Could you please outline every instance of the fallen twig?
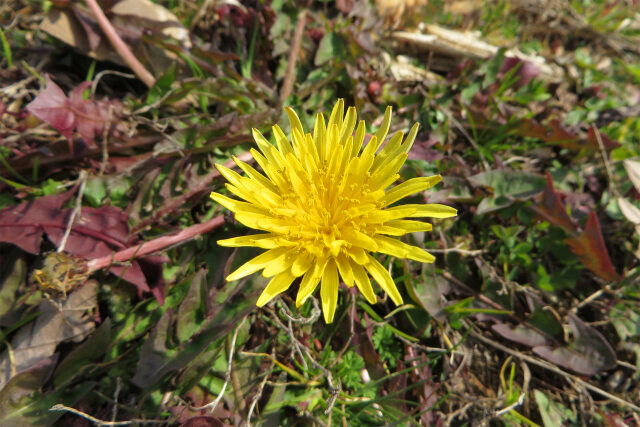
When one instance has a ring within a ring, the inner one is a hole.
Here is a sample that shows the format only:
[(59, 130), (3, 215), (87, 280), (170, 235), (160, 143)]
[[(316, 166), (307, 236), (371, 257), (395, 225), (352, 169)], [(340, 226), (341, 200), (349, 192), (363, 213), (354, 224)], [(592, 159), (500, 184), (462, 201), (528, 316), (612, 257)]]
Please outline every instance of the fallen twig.
[(142, 243), (122, 250), (113, 254), (91, 260), (87, 262), (88, 272), (90, 273), (110, 266), (114, 263), (125, 262), (135, 258), (142, 257), (174, 245), (183, 243), (192, 238), (210, 231), (224, 224), (224, 216), (217, 216), (204, 223), (191, 226), (175, 234), (166, 236), (162, 236), (147, 242)]
[(96, 0), (86, 0), (87, 5), (95, 16), (100, 27), (114, 48), (126, 63), (147, 87), (152, 87), (155, 83), (155, 79), (151, 73), (142, 65), (117, 33), (100, 7)]

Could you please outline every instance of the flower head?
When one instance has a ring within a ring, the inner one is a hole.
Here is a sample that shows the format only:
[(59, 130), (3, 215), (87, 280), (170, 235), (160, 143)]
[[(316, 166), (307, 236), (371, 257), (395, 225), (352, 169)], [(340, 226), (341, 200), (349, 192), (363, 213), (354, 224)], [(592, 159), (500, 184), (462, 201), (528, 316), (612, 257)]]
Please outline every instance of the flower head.
[(416, 137), (418, 124), (413, 125), (405, 141), (403, 132), (398, 132), (384, 144), (390, 126), (391, 108), (387, 108), (382, 126), (365, 146), (365, 123), (361, 121), (356, 125), (356, 110), (351, 106), (344, 115), (344, 100), (339, 100), (334, 107), (327, 124), (323, 115), (318, 113), (312, 134), (305, 132), (297, 115), (291, 108), (285, 109), (291, 124), (291, 139), (276, 124), (272, 129), (277, 146), (267, 141), (258, 130), (253, 129), (253, 135), (260, 151), (252, 149), (252, 154), (263, 173), (234, 158), (246, 176), (220, 165), (215, 166), (229, 182), (225, 187), (243, 201), (212, 192), (211, 198), (234, 212), (236, 220), (247, 226), (265, 232), (218, 241), (219, 245), (232, 247), (251, 246), (267, 250), (243, 265), (226, 277), (229, 282), (261, 270), (264, 277), (272, 277), (256, 303), (260, 307), (289, 288), (296, 278), (301, 277), (296, 303), (299, 307), (312, 294), (319, 283), (324, 317), (327, 323), (332, 322), (337, 304), (340, 278), (349, 287), (356, 286), (370, 304), (377, 301), (369, 276), (373, 278), (398, 306), (402, 303), (402, 298), (389, 273), (371, 253), (376, 252), (423, 262), (434, 262), (434, 257), (424, 250), (394, 238), (408, 233), (431, 230), (431, 224), (403, 218), (435, 217), (444, 218), (456, 216), (456, 209), (438, 204), (417, 204), (391, 205), (405, 197), (428, 189), (441, 180), (440, 175), (414, 178), (392, 187)]

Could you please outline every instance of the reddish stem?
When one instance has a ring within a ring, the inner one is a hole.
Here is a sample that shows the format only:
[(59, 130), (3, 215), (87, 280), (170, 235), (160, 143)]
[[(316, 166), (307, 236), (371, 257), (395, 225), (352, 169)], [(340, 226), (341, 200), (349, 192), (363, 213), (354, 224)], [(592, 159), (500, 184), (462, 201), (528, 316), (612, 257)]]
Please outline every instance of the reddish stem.
[(101, 29), (109, 40), (113, 47), (126, 63), (147, 87), (152, 87), (155, 83), (155, 79), (151, 73), (142, 65), (117, 33), (96, 1), (97, 0), (86, 0), (87, 5), (94, 15)]
[(190, 239), (219, 227), (224, 223), (224, 216), (217, 216), (204, 223), (191, 226), (173, 235), (163, 236), (152, 240), (120, 251), (113, 254), (91, 260), (87, 262), (88, 271), (91, 272), (108, 267), (115, 262), (124, 262), (159, 251), (173, 245), (180, 244)]

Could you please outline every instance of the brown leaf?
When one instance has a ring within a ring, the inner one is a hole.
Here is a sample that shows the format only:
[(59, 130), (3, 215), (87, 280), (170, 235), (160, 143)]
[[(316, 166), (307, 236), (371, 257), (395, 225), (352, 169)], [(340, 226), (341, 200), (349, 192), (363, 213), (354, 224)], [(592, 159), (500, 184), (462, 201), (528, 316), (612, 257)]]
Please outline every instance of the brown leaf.
[[(518, 127), (514, 130), (518, 135), (532, 137), (553, 144), (573, 150), (577, 150), (588, 149), (593, 151), (601, 149), (599, 143), (593, 130), (590, 126), (586, 136), (582, 136), (568, 129), (557, 119), (551, 119), (546, 126), (533, 119), (526, 118), (519, 121)], [(601, 134), (601, 139), (606, 150), (610, 150), (619, 146), (619, 143), (609, 138), (605, 135)]]
[(221, 427), (225, 425), (217, 418), (211, 416), (207, 416), (201, 415), (203, 416), (195, 416), (191, 418), (182, 424), (181, 423), (181, 427)]
[[(68, 192), (61, 194), (42, 197), (0, 210), (0, 242), (11, 243), (32, 254), (40, 254), (40, 245), (44, 231), (50, 240), (56, 247), (61, 244), (72, 210), (62, 209), (62, 205), (68, 200), (73, 193)], [(104, 206), (99, 208), (82, 207), (72, 227), (65, 245), (65, 251), (85, 259), (93, 259), (109, 255), (115, 250), (123, 249), (137, 242), (129, 236), (128, 215), (118, 207)], [(162, 275), (162, 264), (169, 260), (164, 256), (148, 256), (143, 258), (132, 260), (129, 265), (122, 266), (118, 265), (109, 267), (112, 273), (135, 285), (142, 292), (152, 292), (161, 303), (164, 299), (164, 281)]]
[(546, 172), (547, 186), (546, 186), (543, 194), (542, 203), (534, 208), (541, 217), (552, 224), (563, 228), (569, 232), (575, 231), (578, 228), (568, 215), (564, 206), (554, 188), (552, 177), (549, 172)]
[(120, 104), (116, 101), (84, 99), (83, 94), (85, 90), (91, 86), (92, 82), (84, 82), (77, 86), (70, 94), (68, 99), (64, 92), (50, 79), (49, 75), (45, 75), (46, 86), (26, 108), (32, 114), (53, 127), (68, 139), (72, 140), (74, 130), (77, 130), (88, 145), (93, 146), (95, 134), (101, 134), (104, 128), (112, 121), (111, 110), (120, 111)]
[(84, 285), (73, 292), (63, 301), (58, 303), (48, 299), (43, 300), (39, 305), (40, 315), (35, 321), (24, 326), (18, 331), (11, 341), (12, 357), (6, 352), (0, 355), (0, 389), (16, 374), (22, 372), (53, 355), (56, 347), (59, 343), (69, 340), (77, 342), (83, 340), (95, 327), (91, 313), (97, 308), (97, 291), (98, 283), (94, 280), (89, 280)]
[(11, 243), (32, 254), (38, 254), (40, 250), (40, 246), (44, 230), (44, 224), (52, 224), (52, 218), (57, 218), (62, 206), (71, 196), (73, 192), (67, 192), (57, 195), (51, 195), (42, 197), (0, 210), (0, 242)]
[(597, 216), (593, 211), (589, 215), (586, 225), (583, 231), (574, 223), (567, 213), (563, 203), (554, 188), (551, 176), (547, 171), (547, 185), (543, 194), (542, 203), (532, 206), (533, 210), (543, 219), (554, 225), (561, 227), (570, 235), (565, 241), (587, 268), (602, 278), (608, 281), (616, 281), (620, 278), (612, 263), (606, 247)]
[(573, 251), (581, 260), (587, 268), (602, 278), (608, 281), (618, 281), (620, 278), (613, 265), (609, 256), (601, 231), (598, 219), (593, 210), (589, 215), (584, 231), (578, 237), (570, 236), (566, 241)]
[(534, 353), (559, 366), (570, 369), (578, 373), (591, 376), (604, 370), (612, 368), (616, 366), (616, 356), (614, 350), (601, 333), (585, 323), (575, 315), (570, 315), (568, 320), (573, 334), (574, 339), (569, 345), (555, 348), (548, 346), (542, 346), (533, 348)]

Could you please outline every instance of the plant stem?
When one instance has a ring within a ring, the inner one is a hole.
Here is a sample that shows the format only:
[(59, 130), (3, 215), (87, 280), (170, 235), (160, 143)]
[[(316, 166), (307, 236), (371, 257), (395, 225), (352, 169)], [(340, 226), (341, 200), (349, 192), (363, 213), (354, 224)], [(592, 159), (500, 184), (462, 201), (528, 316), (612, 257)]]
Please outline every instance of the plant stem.
[(86, 0), (87, 5), (94, 15), (101, 29), (109, 40), (111, 44), (117, 52), (131, 69), (146, 86), (150, 88), (155, 84), (155, 79), (151, 73), (142, 65), (117, 33), (96, 1), (97, 0)]
[(141, 244), (124, 249), (113, 254), (90, 260), (87, 262), (88, 272), (93, 272), (100, 269), (108, 267), (115, 262), (125, 262), (135, 258), (142, 257), (161, 250), (173, 245), (181, 244), (188, 240), (212, 230), (224, 224), (224, 217), (221, 215), (211, 219), (204, 223), (191, 226), (173, 235), (163, 236)]

